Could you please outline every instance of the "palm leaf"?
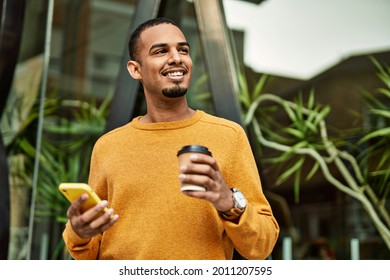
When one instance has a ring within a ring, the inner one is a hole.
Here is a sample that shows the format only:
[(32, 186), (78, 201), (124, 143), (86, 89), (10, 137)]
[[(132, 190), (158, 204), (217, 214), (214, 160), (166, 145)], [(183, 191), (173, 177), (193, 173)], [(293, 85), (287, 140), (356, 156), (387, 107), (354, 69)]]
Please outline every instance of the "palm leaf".
[(360, 140), (359, 139), (358, 144), (361, 144), (369, 140), (377, 137), (381, 137), (390, 136), (390, 127), (388, 127), (386, 128), (380, 129), (372, 132), (366, 135)]
[(305, 160), (304, 156), (303, 158), (302, 156), (295, 164), (286, 170), (278, 177), (276, 184), (279, 185), (286, 181), (290, 176), (299, 170), (302, 166)]

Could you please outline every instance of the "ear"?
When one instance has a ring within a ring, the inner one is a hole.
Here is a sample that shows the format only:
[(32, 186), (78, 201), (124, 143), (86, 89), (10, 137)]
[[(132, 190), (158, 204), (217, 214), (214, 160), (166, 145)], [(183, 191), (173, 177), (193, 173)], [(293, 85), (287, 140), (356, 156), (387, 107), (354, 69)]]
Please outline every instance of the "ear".
[(131, 60), (127, 62), (127, 69), (130, 75), (136, 80), (141, 80), (142, 77), (140, 71), (140, 66), (138, 62)]

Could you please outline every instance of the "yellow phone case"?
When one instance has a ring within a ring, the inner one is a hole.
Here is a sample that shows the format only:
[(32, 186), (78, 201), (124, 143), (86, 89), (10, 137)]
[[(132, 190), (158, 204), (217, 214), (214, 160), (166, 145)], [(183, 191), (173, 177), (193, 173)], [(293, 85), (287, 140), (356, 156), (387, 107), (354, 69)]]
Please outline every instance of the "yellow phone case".
[(101, 200), (99, 197), (88, 184), (82, 183), (61, 183), (58, 187), (60, 191), (68, 200), (71, 203), (77, 199), (81, 194), (86, 193), (89, 195), (87, 201), (83, 204), (81, 208), (81, 212), (84, 212), (99, 203)]

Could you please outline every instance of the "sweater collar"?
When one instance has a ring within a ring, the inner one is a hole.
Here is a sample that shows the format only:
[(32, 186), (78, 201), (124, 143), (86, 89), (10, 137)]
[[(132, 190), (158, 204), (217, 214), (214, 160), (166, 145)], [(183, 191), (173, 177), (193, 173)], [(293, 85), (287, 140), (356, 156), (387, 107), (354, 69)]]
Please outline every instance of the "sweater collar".
[(160, 130), (177, 129), (193, 125), (194, 124), (200, 120), (204, 113), (204, 112), (200, 110), (196, 110), (194, 114), (189, 118), (183, 120), (177, 121), (167, 122), (147, 123), (149, 124), (140, 123), (139, 119), (140, 121), (141, 116), (139, 116), (135, 118), (131, 121), (131, 124), (134, 128), (144, 130)]

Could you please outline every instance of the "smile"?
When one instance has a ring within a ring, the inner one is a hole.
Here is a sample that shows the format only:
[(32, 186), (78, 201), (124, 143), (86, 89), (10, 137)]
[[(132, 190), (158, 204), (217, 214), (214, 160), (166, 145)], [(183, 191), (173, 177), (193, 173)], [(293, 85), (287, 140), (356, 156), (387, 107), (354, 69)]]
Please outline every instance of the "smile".
[(180, 77), (184, 76), (184, 73), (180, 71), (175, 71), (177, 72), (170, 72), (166, 74), (166, 76), (173, 77)]
[(187, 72), (187, 70), (185, 68), (181, 67), (174, 67), (176, 68), (171, 68), (163, 70), (161, 74), (164, 76), (172, 78), (180, 78), (184, 76)]

